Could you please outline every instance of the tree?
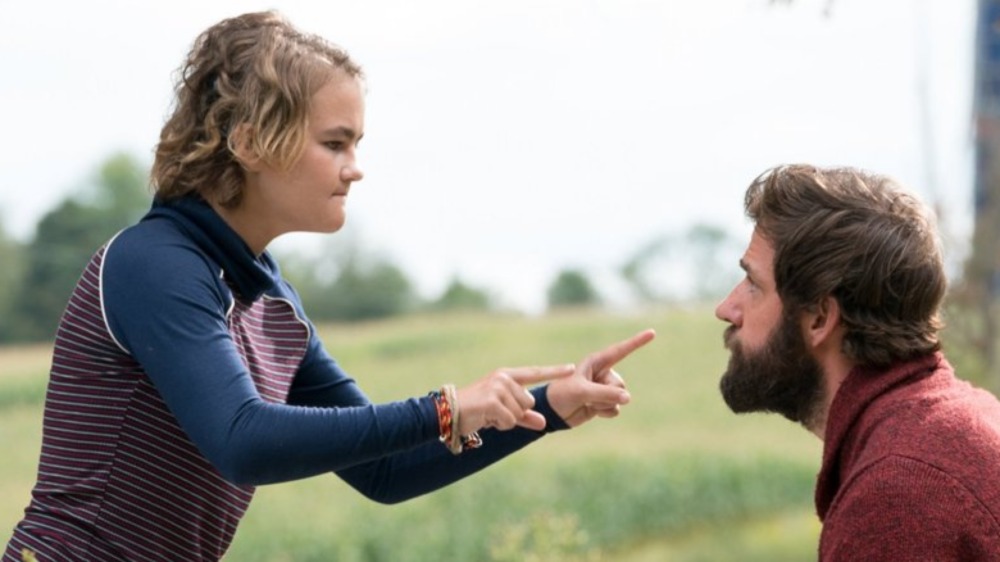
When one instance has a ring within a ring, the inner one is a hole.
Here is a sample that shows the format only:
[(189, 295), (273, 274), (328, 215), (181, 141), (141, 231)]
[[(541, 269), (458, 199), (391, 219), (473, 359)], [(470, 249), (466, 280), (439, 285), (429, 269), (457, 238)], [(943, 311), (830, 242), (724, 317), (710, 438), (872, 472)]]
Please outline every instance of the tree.
[(402, 270), (387, 261), (378, 260), (373, 263), (364, 266), (356, 261), (348, 262), (331, 287), (326, 307), (331, 319), (353, 321), (382, 318), (402, 314), (413, 307), (413, 293), (411, 285)]
[(584, 273), (575, 269), (565, 269), (559, 273), (548, 289), (547, 294), (549, 309), (583, 306), (589, 306), (599, 304), (601, 300), (600, 296)]
[(23, 280), (18, 291), (16, 302), (11, 312), (13, 329), (10, 337), (22, 340), (40, 340), (51, 339), (66, 303), (85, 265), (94, 252), (116, 232), (137, 220), (149, 205), (147, 171), (128, 155), (118, 154), (111, 157), (102, 164), (88, 188), (76, 196), (67, 198), (43, 217), (37, 226), (34, 237), (27, 247)]
[(151, 194), (148, 188), (149, 182), (149, 172), (131, 156), (125, 153), (117, 153), (105, 160), (97, 173), (97, 182), (89, 192), (86, 200), (101, 211), (105, 220), (116, 225), (128, 225), (138, 220), (151, 205)]
[(453, 311), (458, 310), (481, 311), (490, 310), (493, 306), (492, 299), (488, 292), (467, 285), (456, 277), (449, 284), (439, 297), (431, 303), (428, 308), (437, 311)]
[(89, 256), (108, 236), (96, 210), (71, 199), (65, 201), (54, 210), (45, 215), (37, 227), (36, 235), (28, 247), (26, 269), (19, 297), (14, 309), (17, 328), (14, 335), (17, 339), (42, 340), (54, 337), (55, 327), (71, 292)]
[(355, 321), (382, 318), (405, 313), (415, 308), (416, 299), (411, 283), (403, 271), (389, 260), (376, 252), (365, 249), (360, 242), (344, 233), (335, 239), (331, 238), (321, 247), (318, 255), (311, 258), (290, 252), (281, 256), (283, 274), (296, 289), (310, 318), (315, 321)]
[(695, 278), (692, 298), (702, 302), (718, 299), (725, 296), (739, 278), (739, 271), (737, 267), (739, 253), (727, 231), (715, 225), (699, 223), (690, 228), (685, 237), (686, 242), (685, 247)]
[(643, 246), (621, 266), (620, 272), (624, 280), (628, 283), (639, 302), (647, 304), (659, 302), (665, 298), (661, 291), (650, 280), (650, 270), (654, 263), (668, 254), (673, 242), (666, 236), (659, 236)]
[(703, 302), (723, 297), (739, 278), (738, 260), (740, 255), (738, 245), (725, 229), (715, 225), (704, 223), (696, 223), (683, 233), (659, 236), (643, 246), (623, 264), (620, 270), (622, 276), (642, 303), (655, 303), (673, 300), (691, 300)]
[(7, 235), (0, 223), (0, 261), (3, 265), (0, 269), (0, 341), (5, 341), (13, 338), (16, 327), (13, 316), (13, 307), (16, 297), (19, 292), (23, 271), (24, 250), (21, 244)]

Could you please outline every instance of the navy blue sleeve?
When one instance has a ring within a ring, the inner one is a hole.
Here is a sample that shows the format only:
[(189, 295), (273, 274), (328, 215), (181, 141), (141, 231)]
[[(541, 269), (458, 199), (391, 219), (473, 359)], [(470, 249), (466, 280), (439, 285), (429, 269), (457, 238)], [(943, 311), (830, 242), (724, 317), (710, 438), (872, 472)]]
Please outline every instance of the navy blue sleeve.
[[(525, 430), (486, 433), (487, 446), (456, 457), (437, 441), (437, 420), (430, 398), (424, 397), (374, 405), (323, 349), (314, 332), (286, 404), (267, 403), (259, 395), (226, 327), (229, 295), (212, 263), (183, 239), (134, 236), (127, 231), (107, 249), (102, 276), (102, 298), (109, 328), (122, 347), (137, 360), (198, 450), (228, 479), (234, 483), (254, 485), (292, 480), (334, 471), (362, 493), (379, 501), (398, 501), (430, 491), (478, 470), (537, 439), (544, 433)], [(550, 421), (550, 430), (565, 427), (544, 401), (544, 388), (535, 391), (540, 410)]]
[(346, 406), (321, 408), (269, 403), (259, 395), (226, 327), (227, 294), (210, 262), (182, 241), (135, 239), (126, 231), (107, 249), (102, 277), (102, 293), (108, 325), (117, 341), (140, 363), (182, 428), (201, 452), (229, 481), (241, 484), (259, 484), (297, 479), (336, 470), (400, 452), (434, 440), (437, 434), (436, 421), (429, 399), (411, 399), (377, 405), (369, 403), (350, 381), (341, 381), (337, 395), (357, 397)]
[(337, 471), (338, 475), (354, 488), (373, 500), (384, 503), (397, 503), (433, 491), (474, 473), (517, 451), (538, 439), (546, 433), (569, 428), (551, 408), (546, 397), (547, 385), (530, 390), (536, 399), (535, 410), (544, 415), (548, 421), (547, 428), (542, 433), (518, 427), (509, 431), (485, 430), (480, 433), (484, 443), (481, 448), (467, 450), (459, 455), (454, 455), (438, 442), (423, 445), (413, 450)]
[[(541, 432), (518, 428), (508, 431), (487, 430), (480, 433), (484, 441), (484, 447), (454, 455), (436, 439), (436, 425), (434, 426), (434, 439), (424, 445), (336, 471), (342, 479), (365, 496), (383, 503), (396, 503), (430, 492), (479, 471), (529, 444), (549, 432), (568, 428), (565, 423), (551, 408), (546, 397), (547, 385), (530, 390), (536, 399), (535, 410), (544, 415), (547, 421), (547, 428)], [(334, 407), (346, 403), (362, 403), (368, 400), (316, 341), (310, 344), (310, 350), (297, 376), (288, 401), (322, 407)], [(419, 400), (436, 424), (436, 414), (430, 398)]]

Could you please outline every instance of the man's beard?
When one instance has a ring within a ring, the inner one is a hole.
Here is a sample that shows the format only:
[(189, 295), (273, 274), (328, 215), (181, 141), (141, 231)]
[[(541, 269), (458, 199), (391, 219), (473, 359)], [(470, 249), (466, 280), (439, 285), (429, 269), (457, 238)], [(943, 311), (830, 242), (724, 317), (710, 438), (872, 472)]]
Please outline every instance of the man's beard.
[(747, 350), (735, 337), (736, 327), (730, 326), (724, 334), (725, 345), (731, 352), (728, 366), (720, 381), (720, 391), (729, 408), (735, 413), (760, 412), (772, 412), (781, 414), (790, 420), (810, 427), (819, 413), (824, 394), (822, 370), (819, 364), (808, 352), (799, 324), (785, 315), (762, 349), (755, 351)]

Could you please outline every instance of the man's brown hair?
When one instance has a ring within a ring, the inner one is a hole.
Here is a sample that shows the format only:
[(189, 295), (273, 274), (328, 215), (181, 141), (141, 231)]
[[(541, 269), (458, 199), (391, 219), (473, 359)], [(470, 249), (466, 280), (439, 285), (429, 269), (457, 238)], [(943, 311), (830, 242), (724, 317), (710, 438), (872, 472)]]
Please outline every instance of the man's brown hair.
[(766, 171), (753, 181), (745, 194), (745, 210), (760, 235), (773, 245), (775, 252), (774, 271), (777, 290), (787, 312), (808, 310), (829, 295), (838, 301), (846, 331), (842, 352), (863, 366), (882, 366), (939, 350), (940, 307), (948, 286), (933, 216), (921, 202), (887, 177), (852, 168), (824, 168), (808, 165), (782, 165)]

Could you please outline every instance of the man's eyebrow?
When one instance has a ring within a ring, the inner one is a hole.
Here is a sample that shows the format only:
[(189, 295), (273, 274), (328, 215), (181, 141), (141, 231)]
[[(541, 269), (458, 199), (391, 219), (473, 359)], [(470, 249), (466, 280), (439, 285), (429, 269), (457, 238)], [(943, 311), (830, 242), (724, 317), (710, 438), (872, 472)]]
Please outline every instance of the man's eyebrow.
[(748, 278), (752, 280), (756, 279), (756, 274), (753, 267), (746, 260), (741, 258), (739, 262), (740, 267), (746, 274)]

